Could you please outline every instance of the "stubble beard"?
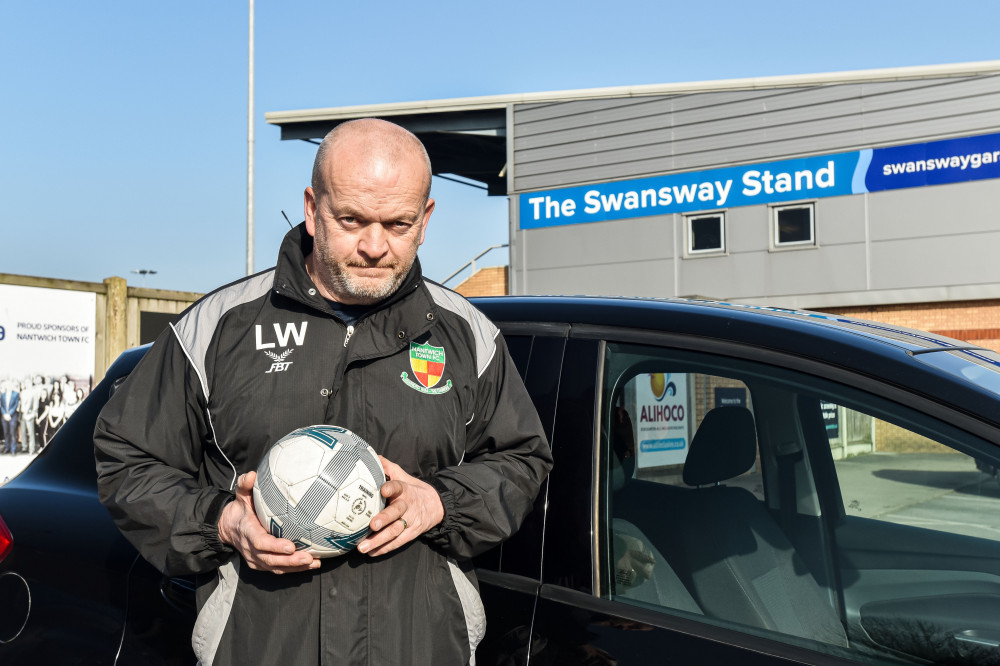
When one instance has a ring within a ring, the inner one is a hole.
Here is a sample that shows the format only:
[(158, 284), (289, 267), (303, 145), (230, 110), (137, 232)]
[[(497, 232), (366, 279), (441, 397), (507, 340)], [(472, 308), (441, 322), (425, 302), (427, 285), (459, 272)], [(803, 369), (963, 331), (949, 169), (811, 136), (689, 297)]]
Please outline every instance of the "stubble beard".
[[(412, 266), (413, 259), (406, 263), (395, 261), (389, 261), (372, 264), (357, 260), (338, 261), (330, 252), (318, 227), (314, 247), (320, 259), (320, 269), (324, 274), (320, 278), (328, 290), (336, 296), (348, 296), (356, 305), (373, 305), (391, 296), (399, 287)], [(393, 272), (388, 276), (381, 279), (356, 277), (349, 271), (353, 268), (389, 268)]]

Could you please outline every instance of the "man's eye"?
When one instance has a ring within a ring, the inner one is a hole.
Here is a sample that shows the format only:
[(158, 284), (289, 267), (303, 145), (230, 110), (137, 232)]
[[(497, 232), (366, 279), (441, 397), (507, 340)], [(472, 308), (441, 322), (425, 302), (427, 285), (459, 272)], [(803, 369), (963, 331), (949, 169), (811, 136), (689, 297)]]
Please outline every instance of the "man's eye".
[(339, 217), (340, 222), (345, 225), (352, 225), (356, 223), (356, 218), (349, 216)]

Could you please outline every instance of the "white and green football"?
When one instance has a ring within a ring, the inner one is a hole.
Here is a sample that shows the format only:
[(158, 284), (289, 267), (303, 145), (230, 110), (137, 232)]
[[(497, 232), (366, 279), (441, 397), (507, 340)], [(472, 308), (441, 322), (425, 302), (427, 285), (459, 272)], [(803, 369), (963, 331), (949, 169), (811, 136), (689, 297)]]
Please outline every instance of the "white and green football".
[(386, 479), (378, 456), (362, 438), (347, 429), (329, 425), (316, 425), (296, 429), (276, 442), (261, 461), (253, 491), (254, 507), (260, 522), (272, 535), (294, 541), (298, 550), (305, 550), (320, 558), (337, 556), (353, 550), (368, 533), (370, 519), (385, 506), (379, 490)]

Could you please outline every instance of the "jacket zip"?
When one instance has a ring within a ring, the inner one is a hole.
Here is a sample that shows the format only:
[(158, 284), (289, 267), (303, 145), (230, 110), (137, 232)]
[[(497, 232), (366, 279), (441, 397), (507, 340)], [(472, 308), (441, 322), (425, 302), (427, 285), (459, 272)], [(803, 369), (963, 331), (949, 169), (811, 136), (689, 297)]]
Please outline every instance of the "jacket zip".
[(355, 328), (353, 325), (348, 325), (346, 334), (343, 346), (346, 348), (348, 345), (348, 343), (354, 332)]

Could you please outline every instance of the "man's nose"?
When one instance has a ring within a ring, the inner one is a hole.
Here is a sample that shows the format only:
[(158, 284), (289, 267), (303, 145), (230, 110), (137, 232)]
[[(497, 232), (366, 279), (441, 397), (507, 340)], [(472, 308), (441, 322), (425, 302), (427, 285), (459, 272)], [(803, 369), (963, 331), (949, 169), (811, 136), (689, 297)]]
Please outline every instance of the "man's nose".
[(381, 224), (373, 223), (365, 226), (362, 231), (358, 246), (359, 253), (368, 258), (375, 259), (379, 259), (387, 253), (388, 249), (388, 236), (386, 231)]

